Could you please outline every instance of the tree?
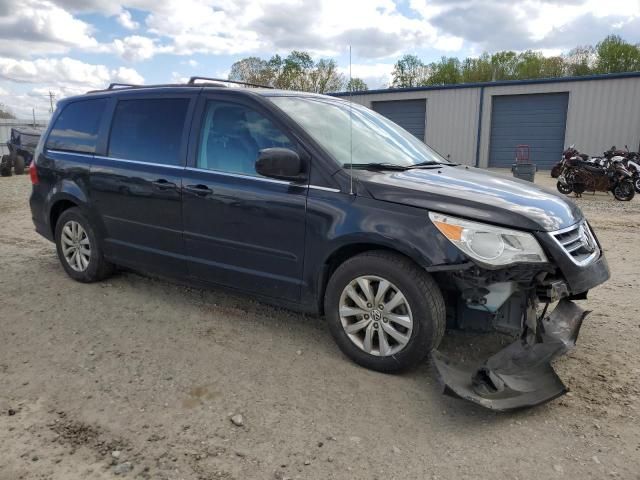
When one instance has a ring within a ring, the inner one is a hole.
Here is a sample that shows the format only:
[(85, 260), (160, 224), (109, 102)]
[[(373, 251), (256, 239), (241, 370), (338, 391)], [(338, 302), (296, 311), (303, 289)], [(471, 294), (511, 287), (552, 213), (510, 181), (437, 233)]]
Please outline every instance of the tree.
[(392, 72), (392, 88), (403, 88), (423, 85), (426, 80), (427, 74), (427, 69), (425, 65), (417, 56), (407, 54), (397, 61)]
[(284, 58), (277, 54), (266, 60), (255, 57), (249, 57), (236, 62), (232, 66), (229, 76), (230, 80), (267, 85), (282, 89), (306, 91), (321, 93), (341, 90), (345, 83), (344, 76), (338, 72), (337, 63), (331, 59), (321, 59), (315, 63), (310, 54), (303, 51), (292, 51), (288, 56)]
[(9, 108), (2, 104), (0, 104), (0, 119), (14, 119), (16, 118)]
[(240, 81), (258, 84), (270, 85), (273, 80), (272, 75), (270, 75), (269, 65), (268, 62), (257, 57), (249, 57), (233, 63), (228, 78), (229, 80)]
[(346, 91), (364, 91), (368, 90), (368, 87), (366, 83), (361, 79), (357, 77), (354, 77), (348, 81), (346, 85)]
[(440, 62), (431, 63), (427, 68), (429, 75), (422, 84), (429, 85), (443, 85), (460, 83), (462, 79), (460, 59), (452, 57), (442, 57)]
[(496, 53), (491, 56), (492, 79), (493, 81), (502, 80), (507, 80), (516, 79), (517, 54), (512, 51), (502, 51)]
[(491, 58), (488, 53), (484, 53), (478, 58), (466, 58), (461, 65), (461, 79), (462, 83), (477, 82), (488, 82), (492, 80), (493, 74), (493, 68), (491, 64)]
[(573, 49), (562, 59), (565, 67), (565, 73), (570, 76), (578, 76), (589, 75), (593, 73), (596, 61), (596, 53), (593, 46), (580, 46)]
[(610, 35), (596, 45), (597, 60), (596, 61), (596, 69), (597, 73), (611, 73), (637, 71), (640, 67), (640, 51), (638, 47), (625, 41), (621, 37), (614, 35)]

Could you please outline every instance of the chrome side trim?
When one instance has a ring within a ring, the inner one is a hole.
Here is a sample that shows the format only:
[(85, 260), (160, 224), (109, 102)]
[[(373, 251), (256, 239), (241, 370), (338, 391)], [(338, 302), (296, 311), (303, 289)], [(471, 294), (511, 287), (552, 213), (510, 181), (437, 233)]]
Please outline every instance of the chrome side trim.
[(95, 155), (90, 153), (80, 152), (72, 152), (53, 149), (46, 149), (46, 152), (50, 152), (56, 154), (70, 155), (77, 156), (81, 156), (90, 158), (94, 158)]
[(94, 155), (94, 158), (104, 160), (110, 160), (132, 164), (142, 165), (149, 166), (161, 167), (179, 170), (183, 170), (186, 168), (181, 165), (174, 165), (162, 164), (150, 162), (146, 162), (134, 160), (124, 159), (116, 157), (110, 157), (98, 155)]
[(205, 169), (194, 167), (186, 167), (185, 170), (189, 171), (202, 172), (206, 173), (219, 175), (236, 178), (250, 179), (264, 182), (271, 183), (287, 185), (303, 187), (307, 188), (307, 185), (302, 184), (298, 184), (288, 181), (255, 176), (237, 173), (227, 172), (217, 170), (209, 169)]
[(313, 185), (309, 185), (309, 188), (312, 189), (337, 193), (341, 192), (341, 190), (339, 189), (321, 186)]

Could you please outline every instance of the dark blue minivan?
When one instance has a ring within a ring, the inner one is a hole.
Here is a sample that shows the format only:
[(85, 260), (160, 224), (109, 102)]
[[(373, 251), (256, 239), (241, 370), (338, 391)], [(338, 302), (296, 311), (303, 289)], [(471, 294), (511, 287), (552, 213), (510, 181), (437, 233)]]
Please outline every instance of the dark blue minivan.
[[(358, 364), (386, 373), (417, 366), (429, 354), (447, 392), (502, 411), (532, 405), (560, 396), (566, 389), (549, 364), (575, 342), (585, 312), (573, 301), (586, 298), (587, 291), (610, 277), (600, 243), (579, 209), (563, 195), (527, 183), (448, 161), (397, 125), (367, 108), (328, 96), (260, 88), (230, 88), (194, 78), (186, 85), (117, 86), (60, 101), (29, 169), (33, 185), (30, 203), (36, 231), (55, 242), (60, 263), (71, 278), (83, 282), (101, 281), (119, 266), (194, 283), (232, 288), (293, 309), (324, 315), (340, 349)], [(512, 333), (518, 340), (471, 371), (455, 366), (437, 349), (447, 327)]]

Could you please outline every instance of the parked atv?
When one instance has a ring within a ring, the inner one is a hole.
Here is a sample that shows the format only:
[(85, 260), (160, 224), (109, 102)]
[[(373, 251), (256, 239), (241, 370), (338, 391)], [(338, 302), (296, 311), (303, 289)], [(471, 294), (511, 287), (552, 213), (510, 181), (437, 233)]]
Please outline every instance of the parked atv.
[(42, 129), (37, 127), (15, 127), (11, 129), (11, 136), (7, 144), (10, 153), (1, 157), (0, 161), (0, 176), (10, 176), (13, 170), (16, 175), (23, 174), (31, 162), (42, 131)]

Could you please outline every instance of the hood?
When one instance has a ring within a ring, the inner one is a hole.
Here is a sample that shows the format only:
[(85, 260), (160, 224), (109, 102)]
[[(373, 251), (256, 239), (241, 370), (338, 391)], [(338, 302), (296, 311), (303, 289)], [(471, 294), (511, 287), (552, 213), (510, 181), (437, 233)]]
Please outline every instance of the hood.
[(526, 230), (547, 231), (554, 231), (573, 225), (583, 218), (582, 212), (571, 200), (558, 193), (531, 183), (480, 169), (464, 166), (445, 166), (436, 168), (376, 172), (361, 170), (354, 170), (354, 176), (361, 180), (374, 199), (413, 206), (474, 220)]

